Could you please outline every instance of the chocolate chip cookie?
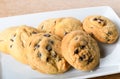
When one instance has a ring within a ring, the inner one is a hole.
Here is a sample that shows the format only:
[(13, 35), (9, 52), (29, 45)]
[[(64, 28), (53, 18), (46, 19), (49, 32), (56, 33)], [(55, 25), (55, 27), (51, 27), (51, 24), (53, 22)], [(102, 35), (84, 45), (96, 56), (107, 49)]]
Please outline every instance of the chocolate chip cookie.
[(42, 21), (38, 27), (38, 31), (39, 30), (43, 32), (51, 33), (53, 28), (54, 28), (54, 27), (56, 23), (56, 19), (55, 18), (52, 18)]
[(61, 40), (58, 36), (50, 34), (51, 33), (42, 33), (34, 35), (33, 36), (29, 38), (27, 45), (26, 51), (27, 55), (27, 58), (30, 66), (34, 69), (40, 72), (48, 74), (55, 74), (62, 73), (66, 71), (70, 68), (70, 65), (69, 65), (61, 54), (61, 48), (60, 50), (61, 44)]
[(60, 18), (56, 18), (52, 19), (54, 18), (46, 20), (41, 23), (38, 27), (39, 30), (42, 31), (47, 32), (58, 35), (58, 36), (62, 38), (67, 34), (72, 31), (77, 30), (82, 30), (82, 25), (81, 21), (75, 18), (71, 17), (64, 17)]
[(100, 60), (100, 51), (96, 41), (89, 35), (86, 32), (82, 31), (74, 31), (68, 34), (63, 38), (61, 47), (62, 51), (62, 54), (68, 62), (70, 64), (76, 69), (85, 71), (89, 71), (95, 68), (98, 64)]
[(81, 21), (75, 18), (71, 17), (65, 17), (61, 18), (57, 18), (56, 20), (56, 23), (55, 27), (53, 31), (53, 33), (61, 37), (62, 38), (67, 34), (71, 32), (71, 31), (78, 30), (82, 30), (82, 25)]
[(0, 32), (0, 51), (4, 53), (9, 54), (9, 41), (12, 41), (11, 37), (15, 32), (17, 28), (18, 27), (12, 27), (8, 28)]
[(24, 51), (26, 48), (26, 42), (28, 41), (29, 37), (33, 35), (38, 33), (39, 31), (38, 30), (34, 28), (29, 26), (23, 25), (24, 26), (19, 26), (16, 30), (11, 36), (9, 39), (9, 51), (10, 55), (11, 55), (17, 60), (22, 63), (27, 64), (27, 62), (26, 55)]
[(98, 15), (93, 15), (95, 16), (89, 16), (84, 19), (83, 24), (83, 29), (88, 33), (92, 35), (93, 35), (93, 37), (101, 42), (106, 43), (113, 43), (117, 40), (118, 36), (118, 32), (116, 26), (111, 20), (106, 17)]

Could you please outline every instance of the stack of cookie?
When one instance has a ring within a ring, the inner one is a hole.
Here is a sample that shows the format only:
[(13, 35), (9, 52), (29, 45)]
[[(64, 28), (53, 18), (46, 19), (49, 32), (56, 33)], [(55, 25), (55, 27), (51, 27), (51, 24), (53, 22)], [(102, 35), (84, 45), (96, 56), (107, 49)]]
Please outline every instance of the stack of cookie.
[(10, 55), (18, 61), (22, 63), (30, 65), (33, 69), (43, 73), (50, 74), (56, 74), (65, 72), (70, 69), (71, 66), (78, 70), (86, 71), (90, 71), (94, 69), (99, 63), (100, 59), (100, 50), (98, 45), (96, 41), (97, 40), (103, 43), (113, 43), (117, 40), (118, 36), (118, 32), (114, 23), (107, 18), (103, 16), (88, 16), (83, 22), (83, 23), (79, 20), (75, 18), (71, 17), (54, 18), (46, 20), (40, 23), (40, 25), (36, 28), (24, 25), (17, 27), (13, 27), (3, 30), (5, 31), (0, 32), (0, 51)]

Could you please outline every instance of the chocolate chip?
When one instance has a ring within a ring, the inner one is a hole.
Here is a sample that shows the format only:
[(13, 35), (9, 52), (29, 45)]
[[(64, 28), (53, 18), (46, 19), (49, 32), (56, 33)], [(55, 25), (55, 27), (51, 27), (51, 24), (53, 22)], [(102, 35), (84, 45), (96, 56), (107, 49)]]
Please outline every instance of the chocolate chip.
[(52, 35), (48, 34), (44, 34), (45, 37), (50, 37)]
[(35, 48), (39, 48), (41, 46), (37, 44), (36, 46), (35, 44)]
[(106, 22), (104, 22), (103, 25), (104, 27), (106, 24)]
[(100, 22), (105, 21), (102, 19), (98, 18), (97, 21)]
[(101, 21), (97, 22), (101, 24)]
[(90, 26), (91, 29), (94, 27)]
[(52, 48), (50, 45), (47, 45), (46, 48), (49, 52), (53, 49)]
[(92, 19), (95, 21), (98, 19), (96, 18)]
[(107, 35), (105, 38), (106, 42), (110, 41), (109, 37)]
[(32, 34), (37, 34), (37, 32), (33, 31)]
[(68, 32), (64, 32), (64, 35), (68, 34)]
[(47, 56), (46, 62), (49, 62), (49, 58)]
[(30, 47), (31, 43), (31, 41), (29, 44)]
[(37, 44), (34, 46), (34, 50), (35, 50), (41, 46)]
[(56, 24), (56, 21), (53, 22)]
[(39, 52), (38, 51), (37, 56), (41, 58), (42, 54)]
[(94, 36), (93, 33), (89, 33), (89, 34), (92, 38)]
[(83, 45), (79, 47), (82, 49), (84, 49), (86, 47)]
[(82, 55), (83, 59), (87, 58), (86, 57), (86, 55)]
[(23, 49), (25, 47), (23, 41), (22, 44)]
[(16, 34), (14, 34), (13, 37), (16, 37)]
[(79, 52), (79, 50), (77, 48), (74, 52), (74, 54), (78, 54)]
[(76, 37), (75, 40), (78, 40), (78, 37)]
[(10, 41), (14, 42), (13, 38), (12, 40), (11, 38)]
[(111, 31), (108, 31), (107, 35), (109, 36), (113, 34)]
[(82, 61), (83, 61), (83, 57), (79, 57), (79, 60)]
[(59, 56), (57, 59), (57, 63), (58, 62), (62, 60)]
[(61, 61), (62, 59), (60, 57), (58, 61)]
[(105, 21), (103, 19), (99, 19), (101, 21)]
[(10, 47), (11, 49), (13, 45), (10, 45)]
[(79, 60), (82, 61), (86, 58), (86, 55), (83, 55), (79, 57)]
[(30, 33), (30, 35), (35, 34), (36, 34), (38, 33), (34, 31)]
[(110, 39), (107, 39), (107, 41), (110, 41)]
[(42, 41), (41, 40), (40, 38), (38, 42)]
[(93, 61), (93, 58), (89, 57), (88, 62), (87, 60), (87, 65)]
[[(93, 20), (98, 22), (100, 25), (102, 22), (104, 27), (105, 23), (103, 19), (98, 18), (94, 18)], [(103, 22), (104, 22), (104, 23), (103, 24)]]
[(49, 40), (49, 43), (54, 44), (54, 41), (53, 40)]
[(9, 40), (13, 42), (15, 41), (13, 40), (16, 35), (15, 33), (11, 39)]

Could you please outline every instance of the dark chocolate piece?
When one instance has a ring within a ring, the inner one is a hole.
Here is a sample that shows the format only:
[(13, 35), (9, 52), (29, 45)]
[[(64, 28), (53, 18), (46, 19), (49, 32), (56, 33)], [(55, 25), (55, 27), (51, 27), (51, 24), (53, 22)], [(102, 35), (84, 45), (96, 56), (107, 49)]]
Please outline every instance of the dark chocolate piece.
[(50, 45), (47, 45), (46, 48), (49, 52), (53, 49), (52, 48)]
[(48, 34), (44, 34), (45, 37), (50, 37), (52, 35)]
[(86, 47), (83, 45), (79, 47), (82, 49), (84, 49)]
[(14, 42), (14, 40), (12, 39), (9, 40), (12, 42)]
[(38, 51), (37, 56), (41, 58), (42, 54), (39, 52)]
[(14, 45), (10, 45), (10, 48), (14, 47), (12, 46)]
[(79, 52), (79, 50), (77, 48), (74, 52), (74, 54), (78, 54)]

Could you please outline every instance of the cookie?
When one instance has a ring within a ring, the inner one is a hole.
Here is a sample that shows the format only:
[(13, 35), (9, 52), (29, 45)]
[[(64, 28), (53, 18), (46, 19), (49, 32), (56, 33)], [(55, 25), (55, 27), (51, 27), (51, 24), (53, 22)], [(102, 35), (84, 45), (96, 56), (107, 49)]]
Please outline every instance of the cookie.
[(82, 31), (74, 31), (68, 34), (63, 38), (61, 47), (62, 53), (62, 54), (66, 60), (67, 60), (70, 65), (71, 65), (76, 69), (84, 71), (89, 71), (93, 69), (99, 64), (100, 58), (100, 51), (96, 41), (89, 35), (86, 32)]
[(81, 21), (75, 18), (71, 17), (61, 17), (63, 18), (58, 18), (50, 19), (43, 21), (38, 27), (38, 29), (44, 31), (44, 32), (48, 32), (54, 34), (55, 34), (62, 38), (67, 34), (72, 31), (77, 30), (82, 30), (82, 25)]
[(26, 48), (26, 42), (28, 41), (29, 37), (33, 35), (38, 33), (39, 31), (38, 30), (34, 28), (29, 26), (23, 25), (24, 26), (19, 26), (16, 30), (11, 36), (9, 40), (10, 40), (9, 45), (9, 51), (10, 55), (18, 61), (22, 63), (27, 64), (27, 62), (26, 55), (24, 51)]
[(61, 40), (58, 36), (50, 34), (51, 33), (42, 33), (35, 35), (31, 37), (30, 38), (28, 41), (26, 50), (27, 56), (28, 61), (30, 66), (34, 69), (40, 72), (48, 74), (55, 74), (62, 73), (66, 71), (70, 68), (70, 66), (66, 61), (63, 56), (62, 57), (60, 46), (61, 48)]
[(55, 34), (62, 38), (67, 34), (71, 32), (71, 31), (78, 30), (82, 30), (82, 25), (81, 21), (75, 18), (71, 17), (64, 17), (62, 18), (57, 18), (56, 20), (56, 24), (54, 29), (53, 32)]
[(51, 18), (46, 20), (45, 20), (39, 24), (41, 25), (38, 26), (38, 30), (42, 31), (43, 32), (51, 33), (53, 28), (54, 28), (54, 27), (56, 23), (56, 19), (55, 18)]
[(116, 26), (111, 20), (106, 17), (98, 15), (93, 15), (95, 16), (89, 16), (84, 19), (83, 24), (83, 29), (88, 33), (93, 35), (93, 37), (101, 42), (106, 43), (114, 43), (117, 39), (119, 35), (118, 36), (118, 32)]
[(11, 37), (15, 32), (17, 28), (18, 27), (12, 27), (8, 28), (0, 32), (0, 51), (4, 53), (9, 54), (8, 50), (9, 52), (9, 44), (8, 44), (11, 39)]

